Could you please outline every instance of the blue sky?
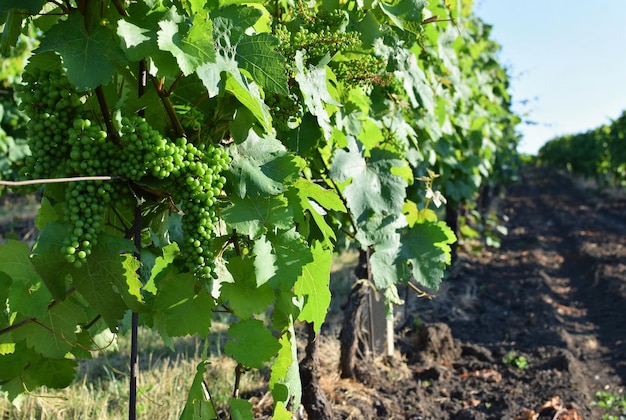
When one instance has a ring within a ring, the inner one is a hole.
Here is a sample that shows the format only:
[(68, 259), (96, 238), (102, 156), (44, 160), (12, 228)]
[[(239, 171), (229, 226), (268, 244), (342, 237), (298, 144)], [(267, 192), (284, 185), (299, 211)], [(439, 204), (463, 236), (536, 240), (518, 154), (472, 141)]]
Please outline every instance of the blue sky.
[(585, 131), (609, 122), (619, 116), (626, 107), (626, 0), (599, 0), (593, 1), (571, 0), (475, 0), (474, 12), (486, 22), (493, 25), (492, 38), (502, 46), (500, 55), (502, 63), (509, 69), (515, 111), (536, 124), (522, 124), (519, 129), (523, 136), (519, 151), (535, 154), (545, 141), (560, 135)]

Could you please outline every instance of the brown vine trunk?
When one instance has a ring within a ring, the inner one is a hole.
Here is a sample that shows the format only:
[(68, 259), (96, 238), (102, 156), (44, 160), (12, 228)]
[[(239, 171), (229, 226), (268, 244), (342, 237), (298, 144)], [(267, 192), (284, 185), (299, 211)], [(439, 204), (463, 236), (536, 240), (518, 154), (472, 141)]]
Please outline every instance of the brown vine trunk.
[(487, 185), (483, 185), (480, 190), (478, 201), (478, 210), (481, 216), (484, 218), (487, 216), (492, 198), (494, 187)]
[(367, 346), (367, 340), (365, 339), (363, 330), (364, 318), (367, 312), (367, 308), (369, 297), (369, 286), (362, 282), (358, 282), (352, 289), (346, 309), (344, 313), (344, 323), (339, 337), (341, 349), (340, 362), (341, 378), (357, 378), (359, 372), (357, 370), (358, 362), (364, 358), (363, 355)]
[[(365, 281), (358, 281), (353, 287), (350, 293), (344, 312), (344, 320), (342, 329), (340, 335), (340, 369), (342, 378), (358, 378), (360, 372), (358, 370), (359, 360), (363, 360), (369, 346), (364, 330), (370, 297), (370, 286)], [(359, 263), (355, 270), (356, 277), (360, 280), (370, 278), (369, 273), (368, 256), (367, 251), (361, 251), (359, 257)]]
[(318, 342), (313, 328), (313, 324), (307, 324), (308, 332), (308, 341), (305, 352), (305, 357), (300, 363), (299, 367), (302, 386), (302, 402), (306, 411), (309, 420), (328, 420), (334, 418), (332, 407), (321, 387), (318, 380), (319, 374), (319, 361), (317, 356)]

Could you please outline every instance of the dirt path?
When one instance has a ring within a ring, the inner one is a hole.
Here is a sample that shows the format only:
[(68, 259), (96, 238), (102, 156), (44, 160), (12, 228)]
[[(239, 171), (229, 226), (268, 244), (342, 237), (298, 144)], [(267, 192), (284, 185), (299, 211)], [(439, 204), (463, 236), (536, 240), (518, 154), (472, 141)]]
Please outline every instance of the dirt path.
[[(483, 252), (481, 256), (462, 255), (453, 275), (444, 284), (434, 300), (412, 299), (410, 316), (400, 334), (400, 347), (407, 363), (395, 368), (380, 367), (370, 386), (371, 411), (362, 410), (354, 418), (456, 419), (601, 419), (604, 410), (590, 406), (596, 391), (620, 392), (626, 382), (626, 200), (594, 194), (577, 188), (567, 177), (545, 169), (532, 169), (524, 172), (520, 182), (509, 187), (499, 209), (508, 219), (509, 235), (504, 238), (500, 249)], [(336, 406), (351, 403), (343, 399)], [(418, 334), (413, 327), (421, 324)]]

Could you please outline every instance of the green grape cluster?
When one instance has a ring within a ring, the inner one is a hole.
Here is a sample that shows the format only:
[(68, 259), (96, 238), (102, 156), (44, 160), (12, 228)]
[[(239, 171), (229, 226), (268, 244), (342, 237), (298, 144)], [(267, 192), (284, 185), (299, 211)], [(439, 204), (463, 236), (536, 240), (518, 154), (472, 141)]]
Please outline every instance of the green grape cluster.
[(310, 59), (318, 59), (328, 55), (332, 57), (338, 53), (353, 47), (360, 43), (358, 32), (339, 32), (334, 30), (323, 28), (317, 31), (313, 31), (306, 28), (301, 28), (301, 30), (295, 33), (292, 40), (292, 46), (297, 50), (302, 50), (306, 51), (307, 55)]
[(361, 55), (358, 59), (346, 61), (339, 61), (335, 63), (331, 63), (333, 72), (337, 78), (350, 86), (370, 86), (374, 85), (381, 86), (386, 86), (390, 83), (394, 76), (386, 71), (387, 63), (385, 59), (371, 54)]
[(63, 242), (61, 251), (67, 261), (80, 268), (84, 265), (92, 251), (105, 224), (108, 208), (127, 209), (134, 208), (138, 195), (180, 210), (184, 215), (182, 222), (183, 240), (180, 244), (180, 260), (188, 270), (202, 278), (208, 278), (213, 272), (211, 247), (217, 216), (215, 212), (216, 201), (226, 181), (220, 173), (228, 167), (230, 159), (224, 149), (210, 145), (197, 146), (183, 138), (171, 140), (163, 136), (144, 119), (136, 116), (122, 118), (120, 130), (113, 138), (96, 123), (87, 118), (80, 96), (71, 86), (61, 71), (36, 71), (24, 75), (25, 84), (19, 89), (24, 109), (31, 118), (29, 125), (29, 143), (32, 153), (21, 174), (25, 178), (53, 178), (69, 176), (86, 176), (109, 175), (115, 179), (107, 181), (80, 180), (67, 183), (62, 207), (64, 221), (69, 225), (69, 233)]
[(162, 181), (159, 188), (167, 192), (172, 203), (184, 213), (182, 228), (184, 240), (180, 245), (182, 258), (186, 267), (200, 277), (207, 278), (212, 272), (212, 261), (211, 244), (217, 219), (215, 211), (216, 201), (227, 179), (219, 174), (229, 166), (230, 158), (223, 149), (212, 145), (196, 146), (184, 138), (171, 141), (161, 136), (159, 132), (151, 128), (142, 117), (122, 118), (122, 133), (121, 142), (125, 149), (132, 150), (132, 155), (120, 163), (119, 174), (140, 183), (148, 178), (155, 178)]
[[(67, 183), (63, 205), (64, 220), (70, 225), (70, 232), (63, 242), (62, 251), (67, 261), (79, 268), (84, 264), (92, 249), (97, 243), (98, 235), (101, 231), (103, 226), (103, 219), (107, 208), (111, 201), (113, 186), (109, 181), (80, 181)], [(79, 174), (83, 176), (94, 176), (108, 173), (110, 160), (108, 155), (112, 145), (107, 138), (107, 133), (101, 130), (99, 126), (93, 124), (87, 119), (75, 118), (66, 135), (69, 152), (64, 161), (64, 166), (68, 168), (69, 174)]]
[(25, 72), (23, 76), (23, 85), (15, 86), (21, 100), (20, 109), (24, 111), (29, 118), (26, 134), (31, 154), (25, 160), (21, 172), (21, 177), (36, 178), (49, 178), (53, 176), (65, 176), (69, 173), (59, 173), (59, 169), (64, 167), (63, 162), (69, 151), (69, 145), (65, 134), (72, 125), (73, 120), (80, 115), (83, 106), (79, 96), (60, 69), (52, 70), (42, 70), (37, 68), (30, 72)]
[(279, 132), (286, 132), (300, 125), (302, 119), (303, 111), (301, 102), (295, 93), (288, 96), (279, 94), (271, 94), (271, 93), (266, 96), (265, 101), (272, 117), (274, 128)]
[(185, 183), (186, 187), (180, 191), (180, 197), (181, 209), (184, 213), (183, 233), (186, 241), (181, 245), (181, 254), (187, 256), (185, 262), (188, 268), (192, 270), (201, 277), (208, 277), (212, 272), (212, 265), (213, 257), (211, 249), (214, 227), (218, 220), (215, 211), (215, 203), (226, 180), (220, 173), (227, 168), (230, 162), (230, 158), (223, 149), (210, 145), (202, 149), (197, 148), (183, 139), (179, 139), (178, 143), (182, 151), (187, 153), (180, 173), (173, 178)]
[(104, 183), (100, 181), (80, 181), (69, 183), (66, 190), (64, 205), (64, 219), (70, 226), (70, 232), (63, 242), (62, 252), (68, 262), (72, 263), (78, 268), (82, 267), (93, 248), (97, 244), (98, 236), (102, 229), (105, 211), (111, 200), (112, 187), (110, 183)]
[(352, 49), (361, 45), (359, 33), (355, 31), (346, 31), (347, 17), (342, 11), (337, 10), (331, 11), (322, 10), (316, 12), (303, 6), (298, 8), (290, 22), (277, 24), (275, 28), (275, 35), (281, 40), (279, 50), (289, 61), (293, 60), (297, 51), (304, 51), (305, 61), (309, 64), (314, 64), (327, 55), (332, 58), (338, 53)]

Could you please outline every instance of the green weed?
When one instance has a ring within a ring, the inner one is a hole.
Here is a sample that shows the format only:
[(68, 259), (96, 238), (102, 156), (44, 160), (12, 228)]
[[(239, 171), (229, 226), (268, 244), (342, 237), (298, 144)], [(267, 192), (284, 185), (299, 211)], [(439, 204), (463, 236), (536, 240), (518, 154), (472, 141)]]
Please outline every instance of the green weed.
[(524, 370), (528, 368), (528, 361), (526, 357), (519, 355), (515, 350), (511, 350), (503, 357), (502, 361), (505, 365), (512, 366), (516, 367), (517, 369)]
[(594, 394), (594, 401), (590, 404), (595, 407), (600, 407), (606, 409), (609, 413), (604, 414), (602, 418), (604, 420), (626, 420), (626, 396), (621, 391), (614, 393), (606, 391), (599, 391)]

